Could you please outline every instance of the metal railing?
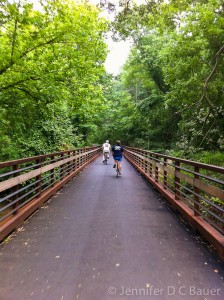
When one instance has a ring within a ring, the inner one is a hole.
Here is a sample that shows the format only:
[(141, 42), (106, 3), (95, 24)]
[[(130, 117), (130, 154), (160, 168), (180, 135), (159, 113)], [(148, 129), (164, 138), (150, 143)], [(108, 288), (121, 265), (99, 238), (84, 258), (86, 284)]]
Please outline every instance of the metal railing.
[(19, 225), (34, 211), (53, 195), (65, 184), (80, 171), (99, 155), (100, 147), (88, 147), (60, 152), (17, 160), (0, 163), (0, 241)]
[(211, 240), (218, 237), (221, 243), (223, 243), (222, 248), (224, 245), (224, 240), (223, 236), (224, 232), (224, 168), (216, 166), (204, 164), (196, 162), (164, 155), (136, 148), (125, 147), (125, 156), (157, 189), (162, 194), (168, 199), (171, 204), (187, 217), (189, 222), (206, 236)]

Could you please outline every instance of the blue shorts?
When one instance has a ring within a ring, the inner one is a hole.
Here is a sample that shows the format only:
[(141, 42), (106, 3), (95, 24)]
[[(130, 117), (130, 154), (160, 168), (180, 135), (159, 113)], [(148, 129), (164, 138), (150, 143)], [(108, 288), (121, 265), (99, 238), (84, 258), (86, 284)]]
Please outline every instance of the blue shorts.
[(122, 161), (122, 157), (114, 157), (114, 160), (116, 160), (120, 162)]

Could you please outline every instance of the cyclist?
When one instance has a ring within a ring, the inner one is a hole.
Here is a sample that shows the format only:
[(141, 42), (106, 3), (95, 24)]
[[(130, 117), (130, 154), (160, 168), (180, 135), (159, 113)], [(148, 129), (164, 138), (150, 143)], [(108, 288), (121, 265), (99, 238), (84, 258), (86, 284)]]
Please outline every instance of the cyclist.
[(103, 151), (103, 163), (105, 160), (105, 155), (107, 155), (108, 160), (109, 158), (110, 151), (111, 149), (111, 145), (109, 144), (109, 140), (105, 140), (107, 141), (102, 145)]
[(114, 160), (114, 164), (113, 168), (117, 167), (116, 166), (116, 163), (118, 163), (119, 175), (121, 175), (122, 163), (121, 165), (122, 159), (122, 154), (124, 150), (125, 149), (121, 146), (121, 142), (118, 140), (117, 140), (115, 145), (112, 148), (112, 153)]

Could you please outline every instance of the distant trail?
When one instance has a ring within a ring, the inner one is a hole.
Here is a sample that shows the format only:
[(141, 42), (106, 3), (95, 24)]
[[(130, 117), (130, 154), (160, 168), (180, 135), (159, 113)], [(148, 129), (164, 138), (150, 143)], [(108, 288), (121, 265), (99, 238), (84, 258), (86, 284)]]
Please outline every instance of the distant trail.
[(224, 299), (224, 273), (219, 264), (203, 245), (185, 225), (181, 223), (174, 213), (155, 191), (137, 172), (128, 162), (124, 161), (123, 175), (117, 180), (112, 160), (108, 160), (108, 165), (103, 165), (101, 156), (65, 187), (27, 222), (16, 236), (0, 247), (0, 300), (73, 300), (142, 299), (159, 300)]

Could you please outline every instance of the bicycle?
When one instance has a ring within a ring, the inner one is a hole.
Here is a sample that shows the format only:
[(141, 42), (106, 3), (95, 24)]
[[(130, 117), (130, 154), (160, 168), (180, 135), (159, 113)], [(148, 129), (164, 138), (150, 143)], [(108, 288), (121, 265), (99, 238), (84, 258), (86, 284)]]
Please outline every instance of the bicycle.
[(104, 153), (104, 159), (103, 163), (107, 165), (107, 162), (109, 153), (105, 152)]

